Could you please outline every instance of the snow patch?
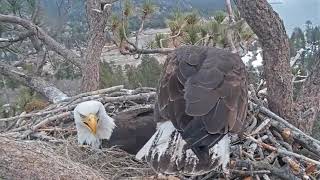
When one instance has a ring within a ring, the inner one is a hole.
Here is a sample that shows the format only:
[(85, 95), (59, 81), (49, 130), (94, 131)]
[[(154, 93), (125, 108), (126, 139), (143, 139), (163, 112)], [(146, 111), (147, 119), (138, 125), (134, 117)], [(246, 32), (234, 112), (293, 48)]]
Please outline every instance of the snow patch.
[(252, 51), (248, 51), (248, 52), (244, 57), (243, 55), (242, 60), (247, 66), (251, 60), (252, 62), (252, 66), (256, 68), (257, 67), (262, 66), (262, 60), (263, 62), (262, 54), (262, 50), (260, 47), (256, 52)]

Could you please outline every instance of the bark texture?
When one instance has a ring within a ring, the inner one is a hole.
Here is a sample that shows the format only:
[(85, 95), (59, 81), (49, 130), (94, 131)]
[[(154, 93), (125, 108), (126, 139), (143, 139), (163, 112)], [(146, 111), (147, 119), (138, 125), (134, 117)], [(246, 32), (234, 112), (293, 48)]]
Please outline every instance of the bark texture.
[(77, 163), (72, 161), (67, 158), (57, 155), (54, 151), (43, 143), (30, 142), (24, 141), (18, 141), (10, 139), (4, 137), (0, 137), (0, 179), (68, 179), (105, 179), (97, 171), (92, 169), (85, 165)]
[[(267, 84), (269, 108), (275, 113), (287, 119), (292, 119), (293, 97), (292, 76), (290, 67), (289, 44), (284, 25), (278, 14), (274, 11), (269, 3), (265, 0), (236, 0), (236, 4), (242, 16), (247, 22), (261, 42), (263, 50), (263, 60), (264, 74)], [(293, 120), (292, 124), (297, 125), (296, 120)]]
[(84, 92), (96, 90), (99, 88), (100, 77), (99, 72), (99, 67), (102, 50), (107, 41), (105, 29), (107, 24), (108, 17), (111, 11), (111, 6), (98, 0), (87, 0), (87, 13), (89, 25), (89, 34), (88, 47), (86, 52), (85, 63), (83, 64), (82, 71), (83, 78), (82, 85), (82, 89)]

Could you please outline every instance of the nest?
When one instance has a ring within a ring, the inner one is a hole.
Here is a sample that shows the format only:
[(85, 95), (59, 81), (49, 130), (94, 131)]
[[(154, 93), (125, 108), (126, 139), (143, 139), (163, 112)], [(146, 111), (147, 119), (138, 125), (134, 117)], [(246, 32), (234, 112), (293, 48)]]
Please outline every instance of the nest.
[(99, 149), (92, 149), (91, 147), (78, 145), (76, 139), (76, 131), (73, 119), (73, 110), (78, 103), (90, 100), (97, 100), (103, 103), (109, 115), (114, 116), (122, 112), (127, 112), (131, 111), (138, 112), (144, 112), (152, 110), (156, 94), (154, 88), (145, 88), (143, 87), (132, 90), (124, 89), (123, 86), (116, 86), (114, 87), (77, 95), (59, 103), (53, 104), (39, 111), (35, 111), (28, 113), (24, 113), (18, 116), (2, 119), (0, 121), (7, 122), (7, 127), (2, 130), (1, 136), (9, 137), (19, 140), (39, 140), (47, 142), (40, 144), (48, 149), (53, 149), (56, 154), (68, 159), (76, 164), (78, 163), (86, 165), (99, 172), (103, 175), (105, 179), (127, 179), (130, 177), (145, 177), (150, 176), (155, 173), (144, 163), (135, 160), (134, 156), (116, 147)]
[(57, 146), (52, 146), (58, 154), (71, 160), (74, 162), (86, 165), (96, 170), (101, 174), (107, 179), (126, 179), (136, 177), (149, 177), (155, 174), (154, 173), (147, 164), (136, 160), (134, 156), (116, 147), (99, 149), (93, 149), (87, 146), (79, 146), (74, 138), (71, 138), (66, 141), (62, 143)]
[[(8, 123), (7, 129), (3, 130), (2, 135), (8, 136), (18, 139), (37, 139), (49, 142), (58, 154), (74, 162), (86, 165), (98, 171), (107, 179), (127, 179), (131, 177), (149, 177), (155, 175), (146, 163), (135, 161), (134, 156), (116, 148), (111, 148), (99, 150), (93, 150), (90, 148), (77, 145), (75, 138), (76, 134), (72, 118), (72, 112), (75, 106), (82, 101), (93, 100), (98, 100), (104, 104), (108, 113), (112, 116), (125, 111), (144, 111), (152, 109), (156, 94), (155, 89), (151, 88), (140, 88), (133, 90), (123, 89), (123, 86), (117, 86), (109, 88), (77, 95), (63, 102), (51, 105), (42, 110), (0, 120)], [(320, 179), (320, 141), (313, 138), (302, 132), (282, 118), (270, 111), (267, 107), (267, 102), (264, 95), (250, 86), (249, 109), (247, 119), (247, 125), (244, 133), (238, 137), (233, 137), (231, 150), (230, 173), (226, 178), (233, 179), (239, 179), (243, 178), (256, 179), (274, 179), (278, 178), (283, 179)], [(189, 178), (194, 179), (213, 179), (222, 175), (218, 172), (212, 172), (200, 177), (179, 177), (183, 179)]]
[(21, 115), (8, 118), (0, 119), (0, 122), (6, 122), (7, 126), (5, 129), (1, 130), (2, 134), (19, 139), (39, 139), (46, 140), (50, 142), (63, 142), (63, 138), (75, 135), (76, 131), (73, 121), (73, 110), (79, 103), (90, 100), (97, 100), (104, 104), (106, 110), (109, 115), (113, 116), (121, 112), (128, 111), (139, 111), (143, 112), (152, 109), (156, 95), (155, 89), (151, 88), (143, 87), (132, 90), (124, 89), (122, 85), (81, 94), (68, 98), (61, 102), (53, 104), (41, 110), (28, 113), (22, 113)]

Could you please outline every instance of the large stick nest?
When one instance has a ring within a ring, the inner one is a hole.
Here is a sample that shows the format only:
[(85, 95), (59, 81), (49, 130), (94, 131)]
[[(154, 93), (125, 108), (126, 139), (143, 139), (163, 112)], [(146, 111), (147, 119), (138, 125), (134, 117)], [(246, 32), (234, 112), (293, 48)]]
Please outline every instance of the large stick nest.
[[(8, 137), (21, 140), (29, 139), (47, 141), (46, 146), (53, 150), (59, 156), (64, 157), (72, 162), (85, 165), (99, 172), (101, 176), (107, 179), (126, 179), (134, 177), (149, 177), (155, 174), (144, 162), (139, 162), (131, 155), (117, 148), (108, 148), (100, 150), (93, 150), (88, 147), (82, 147), (76, 144), (76, 134), (74, 124), (72, 118), (72, 111), (76, 105), (80, 102), (93, 99), (101, 101), (105, 106), (108, 113), (112, 116), (125, 111), (134, 111), (145, 112), (152, 109), (156, 93), (154, 88), (140, 88), (133, 90), (123, 89), (123, 86), (117, 86), (106, 89), (78, 95), (67, 100), (67, 101), (54, 104), (38, 112), (34, 112), (0, 120), (7, 122), (7, 128), (2, 131), (2, 135)], [(318, 179), (320, 178), (320, 142), (299, 130), (289, 123), (266, 108), (267, 102), (263, 93), (260, 93), (260, 87), (257, 91), (250, 85), (250, 96), (249, 109), (245, 133), (240, 137), (234, 137), (233, 141), (230, 166), (230, 179), (240, 179), (244, 178), (255, 179)], [(217, 172), (212, 172), (204, 176), (198, 177), (191, 177), (191, 179), (213, 179), (222, 175)], [(183, 179), (187, 177), (178, 177)]]

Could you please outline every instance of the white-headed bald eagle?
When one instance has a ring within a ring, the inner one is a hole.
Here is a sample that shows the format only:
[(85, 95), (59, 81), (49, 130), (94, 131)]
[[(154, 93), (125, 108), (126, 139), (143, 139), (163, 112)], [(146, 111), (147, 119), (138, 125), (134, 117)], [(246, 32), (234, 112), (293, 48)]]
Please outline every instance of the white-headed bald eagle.
[(86, 101), (77, 105), (74, 111), (74, 116), (77, 132), (78, 140), (79, 144), (85, 144), (90, 145), (95, 148), (99, 148), (101, 144), (101, 139), (110, 139), (110, 138), (115, 127), (116, 126), (114, 120), (110, 117), (108, 115), (102, 103), (98, 101)]
[(230, 133), (237, 133), (242, 130), (247, 111), (248, 96), (247, 87), (247, 78), (244, 64), (239, 55), (220, 49), (208, 47), (186, 46), (177, 49), (167, 57), (159, 83), (158, 98), (155, 107), (155, 119), (160, 125), (157, 131), (141, 150), (137, 153), (136, 158), (146, 160), (155, 171), (166, 174), (179, 174), (191, 176), (202, 175), (220, 167), (225, 168), (229, 161)]

